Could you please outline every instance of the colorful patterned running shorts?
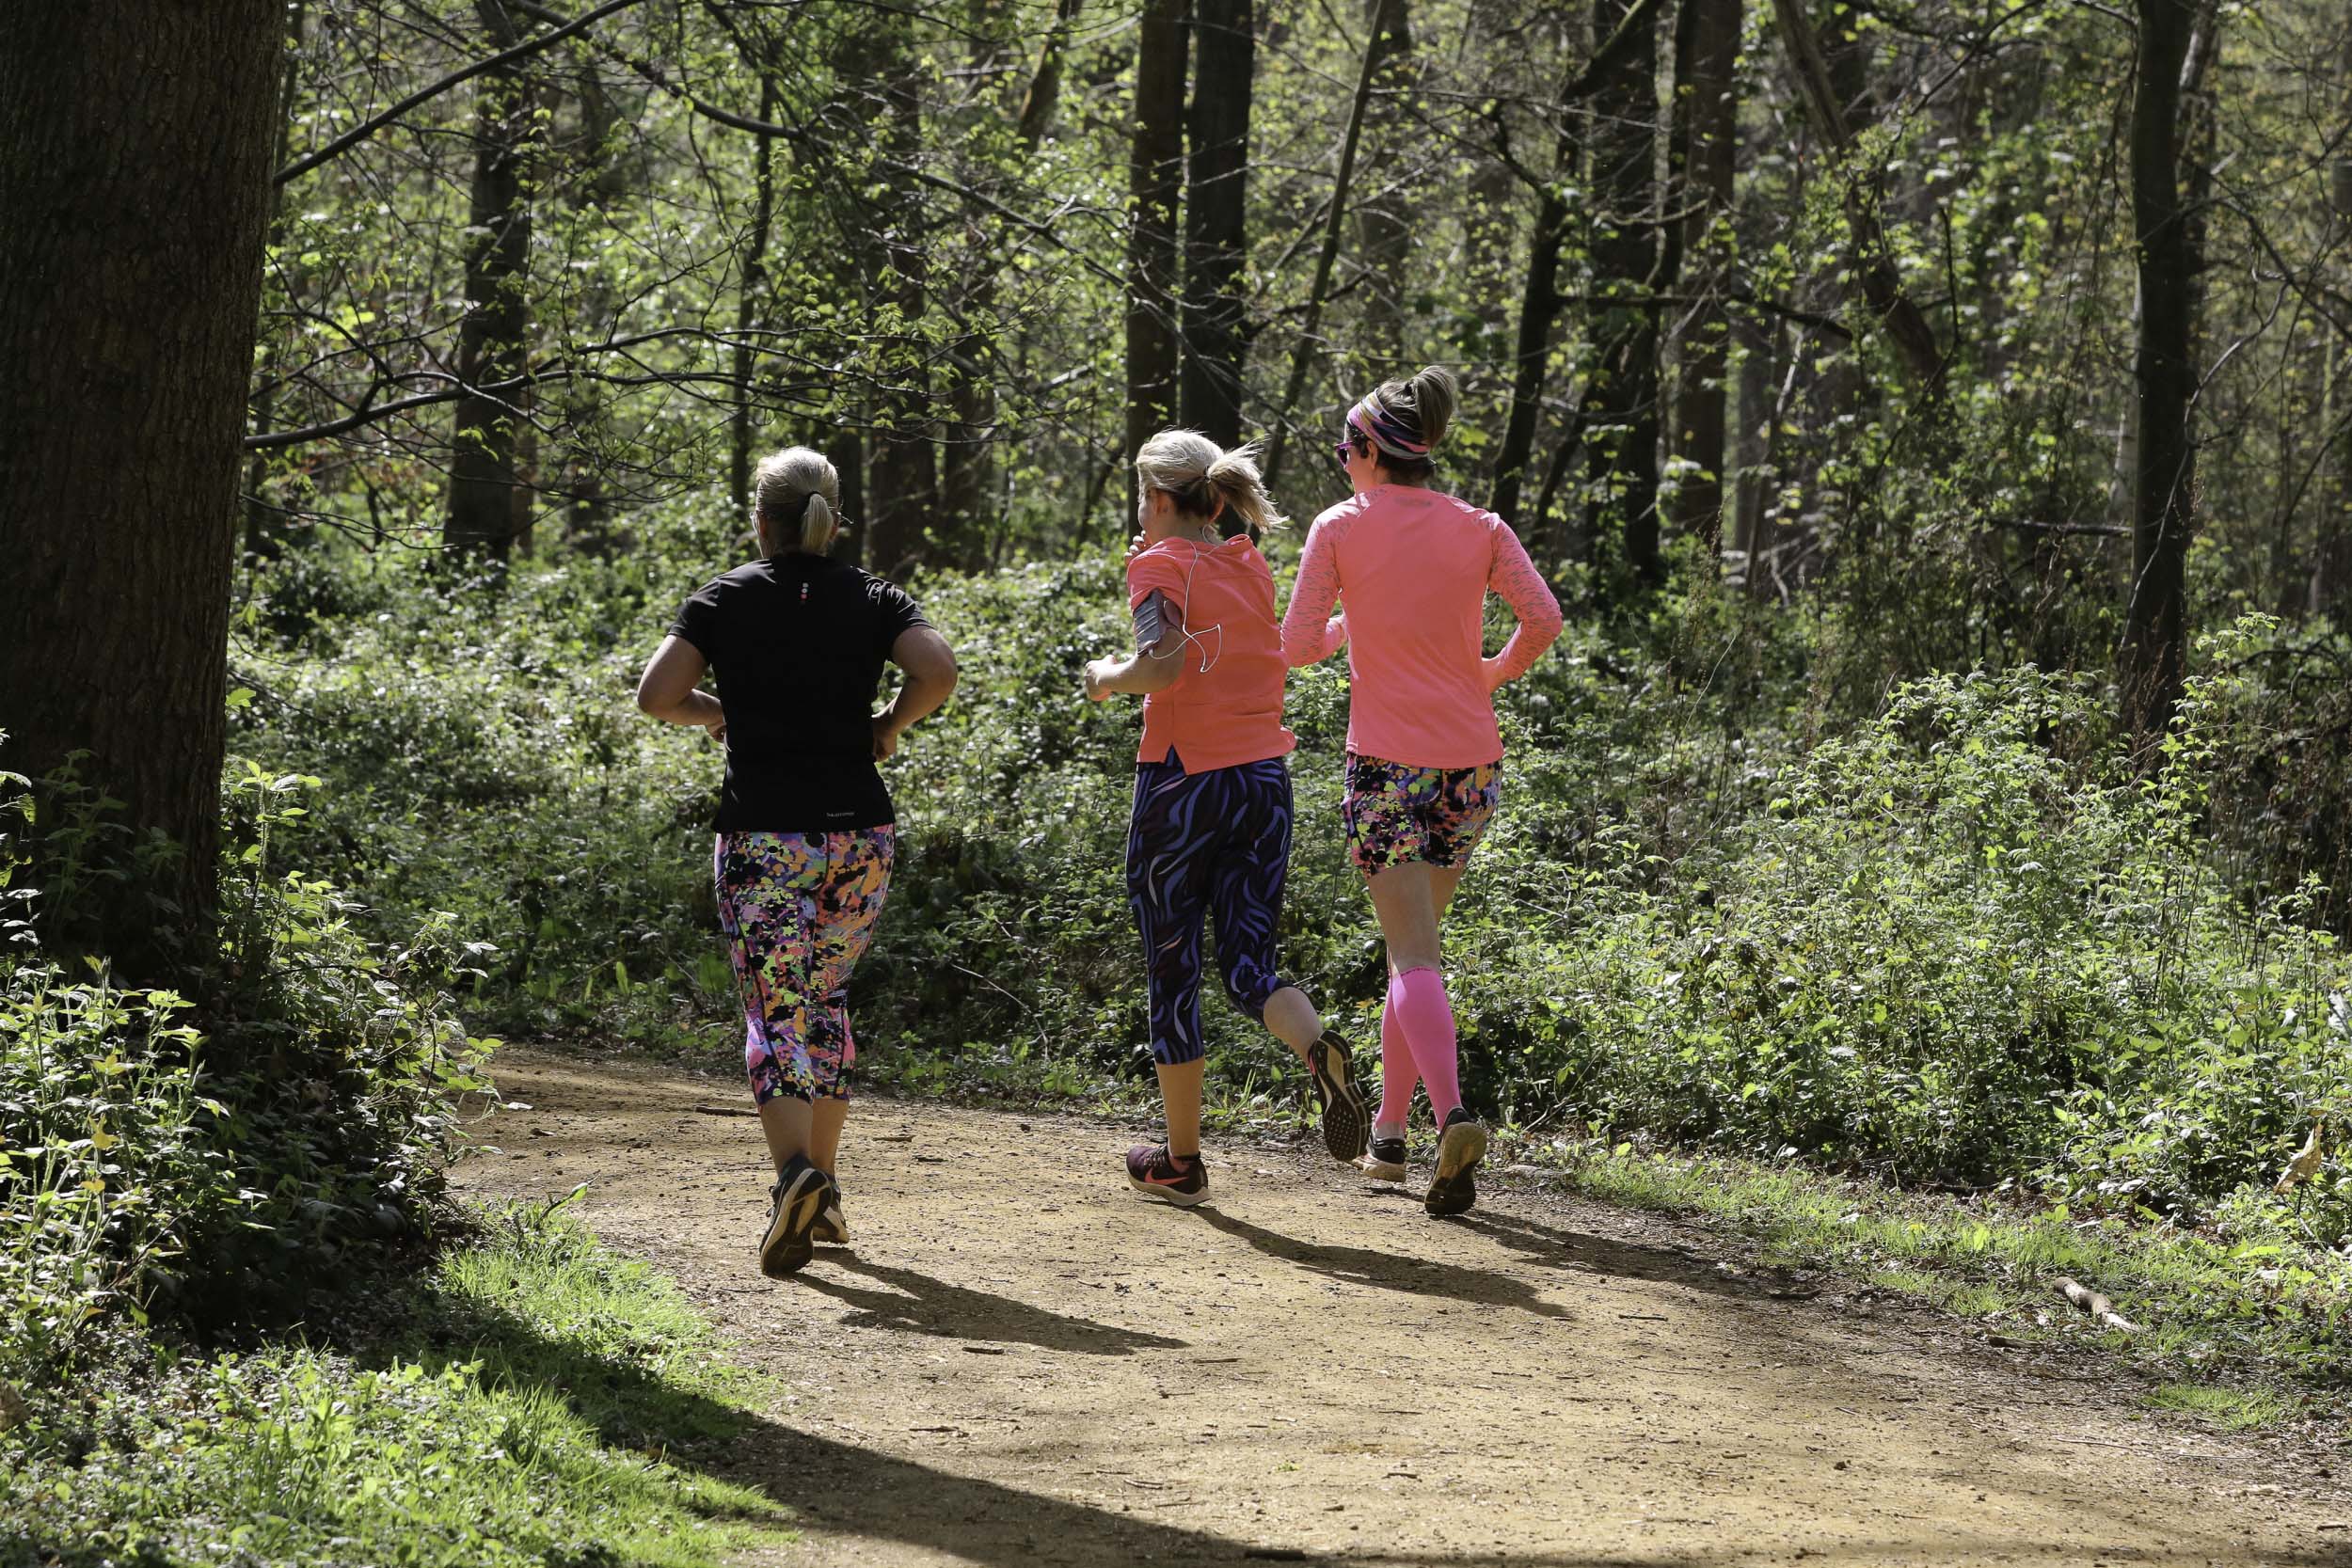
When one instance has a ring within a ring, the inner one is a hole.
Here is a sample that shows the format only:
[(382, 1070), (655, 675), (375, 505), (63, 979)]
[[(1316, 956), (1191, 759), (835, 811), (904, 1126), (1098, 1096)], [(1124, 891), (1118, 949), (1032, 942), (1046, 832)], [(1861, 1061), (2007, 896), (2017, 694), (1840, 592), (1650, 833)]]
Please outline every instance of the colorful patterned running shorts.
[(1500, 800), (1501, 762), (1456, 769), (1407, 766), (1351, 752), (1347, 756), (1343, 817), (1352, 861), (1367, 876), (1403, 863), (1424, 863), (1443, 868), (1465, 864), (1486, 830)]
[(847, 1099), (855, 1049), (846, 1010), (847, 980), (869, 944), (887, 893), (896, 841), (893, 827), (825, 833), (730, 832), (718, 835), (713, 857), (717, 902), (746, 1018), (745, 1065), (758, 1104), (783, 1095), (804, 1100)]

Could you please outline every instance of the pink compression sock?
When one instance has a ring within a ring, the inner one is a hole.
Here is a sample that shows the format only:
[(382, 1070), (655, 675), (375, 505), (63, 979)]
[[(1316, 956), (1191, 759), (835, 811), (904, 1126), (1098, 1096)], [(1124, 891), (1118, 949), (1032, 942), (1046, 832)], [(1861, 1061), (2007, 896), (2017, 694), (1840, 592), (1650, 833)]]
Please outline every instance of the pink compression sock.
[(1392, 1000), (1382, 1011), (1381, 1035), (1382, 1096), (1375, 1119), (1375, 1128), (1401, 1137), (1408, 1122), (1413, 1097), (1420, 1077), (1396, 1008)]
[(1423, 1081), (1437, 1123), (1442, 1127), (1448, 1115), (1460, 1105), (1455, 1022), (1442, 974), (1435, 968), (1416, 968), (1393, 975), (1388, 990), (1388, 1008), (1401, 1022), (1403, 1035)]

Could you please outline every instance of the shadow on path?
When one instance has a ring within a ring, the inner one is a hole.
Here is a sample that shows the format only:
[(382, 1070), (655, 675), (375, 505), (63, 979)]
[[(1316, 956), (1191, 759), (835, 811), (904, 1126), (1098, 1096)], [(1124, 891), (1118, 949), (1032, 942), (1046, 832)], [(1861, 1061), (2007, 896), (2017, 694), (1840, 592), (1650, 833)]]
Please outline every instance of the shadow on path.
[(1547, 1266), (1588, 1271), (1612, 1276), (1675, 1285), (1740, 1300), (1760, 1301), (1769, 1293), (1764, 1283), (1719, 1271), (1711, 1261), (1670, 1249), (1639, 1244), (1549, 1226), (1506, 1212), (1481, 1208), (1450, 1222), (1486, 1236)]
[(1202, 1207), (1189, 1212), (1214, 1228), (1241, 1239), (1263, 1254), (1343, 1281), (1472, 1305), (1515, 1307), (1544, 1318), (1567, 1319), (1573, 1316), (1564, 1306), (1543, 1300), (1530, 1284), (1512, 1275), (1441, 1259), (1408, 1257), (1373, 1249), (1309, 1243), (1273, 1231), (1213, 1208)]
[(912, 1270), (868, 1262), (845, 1254), (828, 1252), (819, 1260), (858, 1274), (888, 1289), (867, 1289), (827, 1275), (803, 1270), (798, 1281), (855, 1309), (847, 1321), (849, 1325), (987, 1341), (1023, 1343), (1078, 1354), (1126, 1355), (1141, 1350), (1188, 1348), (1184, 1339), (1119, 1328), (1039, 1308), (1014, 1299), (951, 1284)]

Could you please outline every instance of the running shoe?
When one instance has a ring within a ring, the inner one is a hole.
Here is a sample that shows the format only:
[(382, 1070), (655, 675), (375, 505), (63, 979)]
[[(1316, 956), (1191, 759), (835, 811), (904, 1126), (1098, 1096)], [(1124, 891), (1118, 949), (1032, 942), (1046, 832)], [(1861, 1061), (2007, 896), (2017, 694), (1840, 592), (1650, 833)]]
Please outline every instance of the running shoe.
[(1306, 1057), (1321, 1109), (1322, 1131), (1328, 1152), (1343, 1163), (1356, 1161), (1365, 1153), (1369, 1123), (1364, 1097), (1356, 1081), (1348, 1043), (1334, 1030), (1328, 1030), (1308, 1049)]
[(1448, 1117), (1439, 1137), (1437, 1171), (1425, 1195), (1424, 1205), (1427, 1214), (1439, 1217), (1460, 1214), (1475, 1205), (1474, 1168), (1486, 1150), (1488, 1139), (1486, 1130), (1465, 1108), (1456, 1107)]
[(1183, 1207), (1194, 1207), (1208, 1198), (1205, 1161), (1197, 1155), (1180, 1169), (1166, 1145), (1156, 1146), (1136, 1146), (1130, 1149), (1125, 1161), (1131, 1187), (1141, 1196)]
[(1355, 1163), (1368, 1180), (1401, 1183), (1406, 1173), (1406, 1143), (1404, 1137), (1373, 1136), (1369, 1140), (1366, 1153)]
[(803, 1156), (795, 1156), (784, 1166), (771, 1191), (771, 1212), (759, 1250), (761, 1271), (770, 1277), (784, 1277), (805, 1266), (812, 1255), (811, 1233), (831, 1188), (826, 1177)]
[(838, 1181), (829, 1179), (822, 1207), (811, 1229), (811, 1241), (817, 1244), (847, 1247), (850, 1243), (849, 1234), (841, 1208)]

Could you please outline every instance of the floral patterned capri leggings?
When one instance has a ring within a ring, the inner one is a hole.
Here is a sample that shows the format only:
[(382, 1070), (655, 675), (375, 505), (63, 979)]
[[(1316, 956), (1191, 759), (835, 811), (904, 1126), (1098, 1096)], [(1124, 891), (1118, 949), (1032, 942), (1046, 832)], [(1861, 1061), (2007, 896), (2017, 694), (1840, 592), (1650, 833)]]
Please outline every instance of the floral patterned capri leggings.
[(714, 868), (718, 907), (746, 1017), (745, 1062), (756, 1103), (786, 1096), (808, 1101), (847, 1098), (855, 1051), (846, 1009), (847, 980), (870, 942), (886, 896), (895, 849), (895, 830), (887, 827), (824, 833), (728, 832), (717, 836)]

